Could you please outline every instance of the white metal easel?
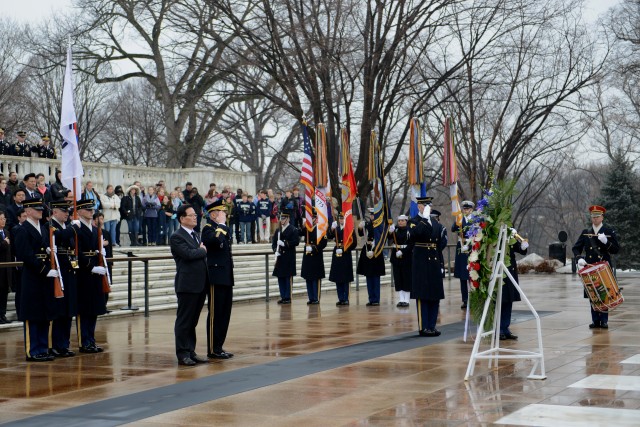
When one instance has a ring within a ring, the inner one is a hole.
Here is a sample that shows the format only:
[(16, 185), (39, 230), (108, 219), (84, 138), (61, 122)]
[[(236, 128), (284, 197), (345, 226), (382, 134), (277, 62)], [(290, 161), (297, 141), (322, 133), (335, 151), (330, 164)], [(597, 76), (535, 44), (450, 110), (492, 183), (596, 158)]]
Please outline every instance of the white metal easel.
[[(465, 377), (466, 382), (473, 374), (476, 361), (481, 360), (489, 360), (489, 368), (497, 368), (499, 359), (531, 359), (534, 363), (533, 368), (527, 378), (541, 380), (546, 379), (544, 363), (540, 317), (518, 284), (505, 266), (504, 261), (508, 240), (507, 227), (504, 223), (500, 229), (496, 251), (492, 258), (492, 274), (488, 289), (488, 295), (492, 295), (494, 288), (498, 285), (493, 326), (492, 330), (485, 330), (484, 327), (490, 307), (491, 298), (487, 298), (484, 306), (483, 313), (478, 329)], [(534, 316), (536, 321), (538, 344), (538, 352), (501, 348), (499, 339), (503, 274), (507, 275)], [(491, 336), (491, 347), (483, 352), (479, 350), (482, 339)], [(535, 373), (539, 366), (540, 374)]]

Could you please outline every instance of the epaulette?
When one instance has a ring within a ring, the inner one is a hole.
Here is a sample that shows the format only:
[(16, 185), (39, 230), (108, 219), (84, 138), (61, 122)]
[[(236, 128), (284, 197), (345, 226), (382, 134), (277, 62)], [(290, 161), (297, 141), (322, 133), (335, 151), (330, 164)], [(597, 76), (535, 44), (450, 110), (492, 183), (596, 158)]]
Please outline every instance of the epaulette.
[(410, 228), (414, 228), (416, 226), (415, 223), (411, 223), (410, 226)]
[(214, 231), (216, 231), (216, 237), (217, 237), (221, 234), (227, 235), (227, 231), (225, 231), (225, 230), (221, 228), (218, 228)]
[(205, 224), (204, 228), (205, 227), (210, 227), (211, 225), (212, 224), (209, 223)]

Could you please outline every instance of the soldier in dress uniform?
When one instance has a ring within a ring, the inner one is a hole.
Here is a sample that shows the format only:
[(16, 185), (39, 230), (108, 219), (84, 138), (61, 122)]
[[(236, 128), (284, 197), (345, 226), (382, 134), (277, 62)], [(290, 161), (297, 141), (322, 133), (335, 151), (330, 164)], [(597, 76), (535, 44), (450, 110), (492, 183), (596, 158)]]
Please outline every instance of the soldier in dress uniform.
[(233, 353), (225, 351), (223, 347), (227, 334), (231, 316), (234, 280), (233, 271), (233, 262), (231, 249), (232, 239), (231, 229), (226, 225), (226, 206), (223, 199), (219, 199), (205, 207), (208, 217), (207, 222), (202, 231), (202, 242), (206, 247), (209, 284), (208, 307), (209, 311), (207, 319), (207, 357), (217, 359), (228, 359), (233, 357)]
[[(500, 340), (518, 340), (517, 336), (511, 333), (509, 327), (511, 323), (512, 306), (514, 301), (521, 301), (520, 293), (517, 290), (508, 276), (503, 279), (500, 325)], [(516, 282), (519, 283), (515, 253), (526, 255), (529, 244), (526, 240), (517, 240), (514, 244), (509, 246), (510, 265), (507, 269)], [(514, 228), (510, 229), (511, 236), (517, 238), (517, 232)]]
[(76, 202), (76, 206), (80, 220), (73, 222), (76, 229), (78, 245), (77, 295), (78, 301), (78, 313), (76, 317), (76, 324), (80, 353), (99, 353), (104, 349), (96, 344), (95, 335), (95, 329), (97, 321), (97, 316), (107, 313), (105, 298), (102, 285), (102, 276), (107, 274), (106, 267), (99, 266), (100, 248), (97, 229), (92, 224), (95, 202), (91, 199), (82, 199)]
[(335, 306), (349, 306), (349, 296), (350, 284), (354, 279), (352, 252), (356, 245), (357, 239), (354, 231), (352, 237), (352, 244), (345, 248), (345, 243), (344, 229), (345, 219), (343, 213), (338, 213), (338, 222), (332, 222), (332, 237), (335, 238), (335, 246), (333, 250), (329, 280), (336, 283), (338, 301)]
[(364, 222), (360, 222), (358, 226), (358, 236), (366, 236), (366, 241), (362, 248), (356, 271), (356, 273), (366, 277), (368, 296), (369, 300), (365, 306), (380, 306), (380, 278), (386, 274), (385, 269), (384, 257), (381, 253), (375, 256), (373, 251), (374, 235), (373, 218), (374, 220), (374, 212), (373, 208), (369, 208), (369, 219)]
[(27, 361), (43, 362), (54, 360), (48, 351), (49, 322), (57, 317), (53, 278), (58, 276), (58, 271), (50, 268), (50, 263), (46, 251), (48, 244), (48, 229), (40, 224), (44, 207), (41, 199), (29, 198), (22, 203), (28, 219), (19, 227), (14, 228), (15, 232), (14, 239), (17, 260), (23, 262), (22, 281), (18, 319), (24, 322), (25, 352)]
[(396, 246), (391, 252), (390, 261), (392, 266), (395, 290), (398, 294), (399, 301), (396, 307), (408, 307), (410, 296), (412, 280), (411, 278), (412, 268), (411, 264), (413, 251), (413, 245), (409, 243), (408, 222), (408, 217), (405, 215), (400, 215), (397, 220), (397, 226), (391, 225), (389, 229), (389, 242)]
[(322, 238), (318, 244), (317, 239), (317, 214), (314, 209), (313, 214), (313, 230), (309, 232), (304, 227), (300, 230), (300, 234), (305, 238), (305, 249), (303, 253), (301, 272), (301, 276), (306, 280), (307, 291), (309, 300), (306, 305), (314, 305), (319, 304), (320, 299), (321, 281), (325, 276), (325, 272), (323, 256), (323, 250), (326, 248), (328, 239), (326, 234)]
[[(574, 256), (578, 258), (578, 267), (582, 270), (586, 265), (604, 261), (611, 264), (611, 254), (615, 254), (619, 252), (619, 244), (615, 230), (603, 224), (604, 214), (607, 210), (603, 207), (598, 205), (591, 205), (589, 209), (592, 225), (591, 227), (584, 229), (572, 249)], [(597, 312), (591, 307), (592, 322), (589, 326), (590, 329), (599, 328), (608, 329), (608, 312)], [(584, 297), (588, 298), (585, 290)], [(585, 256), (581, 256), (584, 250)]]
[(0, 128), (0, 155), (11, 155), (12, 151), (11, 146), (5, 139), (5, 130), (2, 128)]
[(43, 134), (41, 137), (41, 141), (38, 145), (34, 147), (37, 154), (39, 158), (57, 159), (56, 150), (51, 146), (50, 141), (50, 134)]
[(443, 226), (430, 218), (430, 208), (424, 198), (417, 198), (419, 213), (417, 218), (417, 224), (410, 228), (409, 235), (409, 240), (414, 246), (412, 264), (412, 283), (411, 298), (417, 300), (417, 307), (419, 330), (419, 335), (430, 337), (442, 334), (436, 328), (440, 300), (445, 298), (442, 275), (443, 266), (440, 255), (441, 240)]
[(51, 338), (49, 353), (56, 357), (71, 357), (76, 354), (69, 349), (70, 345), (70, 334), (73, 317), (78, 313), (76, 271), (73, 266), (77, 267), (75, 248), (75, 242), (76, 230), (73, 226), (67, 225), (70, 203), (66, 201), (51, 202), (52, 216), (48, 226), (54, 230), (55, 250), (58, 263), (58, 270), (62, 278), (62, 283), (64, 287), (64, 297), (56, 300), (56, 304), (61, 305), (59, 317), (52, 321)]
[(454, 274), (455, 277), (460, 279), (460, 286), (462, 301), (461, 309), (466, 309), (468, 300), (468, 290), (469, 272), (467, 268), (470, 249), (464, 236), (464, 231), (467, 225), (470, 220), (470, 216), (475, 206), (473, 202), (467, 200), (462, 202), (461, 206), (463, 216), (461, 225), (454, 223), (451, 228), (452, 232), (458, 234), (458, 241), (456, 247), (456, 252)]
[(12, 146), (12, 150), (11, 155), (15, 156), (24, 157), (31, 157), (31, 153), (37, 151), (35, 148), (29, 145), (25, 142), (26, 136), (27, 135), (25, 131), (18, 131), (17, 136), (18, 142)]
[(296, 255), (295, 248), (300, 242), (298, 230), (289, 222), (294, 213), (290, 210), (283, 210), (280, 216), (280, 228), (277, 230), (272, 239), (272, 249), (276, 256), (276, 260), (274, 270), (272, 275), (278, 278), (278, 282), (280, 294), (280, 299), (277, 304), (290, 304), (293, 281), (293, 278), (296, 274)]

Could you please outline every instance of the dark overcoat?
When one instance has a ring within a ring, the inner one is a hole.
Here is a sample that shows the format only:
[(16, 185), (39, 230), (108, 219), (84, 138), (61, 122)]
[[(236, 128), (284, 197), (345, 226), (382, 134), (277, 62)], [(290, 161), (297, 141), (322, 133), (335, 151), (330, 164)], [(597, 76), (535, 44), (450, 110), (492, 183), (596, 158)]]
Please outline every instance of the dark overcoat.
[[(325, 270), (323, 256), (323, 250), (326, 248), (328, 239), (326, 234), (317, 244), (317, 225), (307, 236), (306, 227), (301, 230), (300, 234), (304, 236), (305, 244), (305, 248), (303, 254), (301, 272), (301, 276), (306, 280), (316, 280), (325, 278)], [(311, 246), (311, 252), (307, 254), (306, 246)], [(309, 243), (305, 242), (309, 236)]]
[(102, 276), (91, 272), (94, 267), (99, 266), (99, 249), (97, 228), (93, 227), (90, 228), (82, 222), (80, 226), (75, 226), (76, 230), (76, 237), (78, 240), (78, 258), (77, 281), (78, 314), (88, 316), (97, 316), (107, 313), (105, 297), (102, 286)]
[[(298, 230), (294, 225), (290, 224), (283, 230), (281, 228), (276, 231), (272, 239), (272, 250), (276, 253), (280, 254), (276, 259), (274, 270), (272, 275), (276, 277), (291, 277), (296, 275), (296, 246), (298, 246), (300, 240)], [(284, 246), (279, 247), (276, 242), (281, 239), (284, 243)]]
[(442, 225), (436, 221), (430, 222), (426, 219), (420, 218), (416, 225), (410, 228), (409, 235), (410, 242), (414, 245), (412, 263), (412, 277), (411, 298), (434, 301), (445, 299), (442, 274), (443, 267), (440, 254), (441, 254)]
[[(389, 236), (389, 242), (398, 247), (391, 250), (390, 261), (393, 268), (394, 285), (396, 291), (405, 291), (410, 292), (412, 283), (412, 267), (413, 243), (409, 242), (409, 227), (396, 228)], [(398, 250), (402, 252), (402, 257), (398, 258), (396, 254)]]
[(234, 286), (233, 267), (233, 261), (231, 249), (231, 233), (229, 228), (224, 224), (219, 224), (209, 219), (202, 232), (202, 241), (205, 245), (207, 249), (207, 263), (209, 275), (209, 280), (211, 285)]
[[(344, 248), (344, 230), (339, 227), (332, 231), (332, 236), (335, 240), (336, 244), (332, 252), (332, 259), (329, 280), (335, 283), (349, 283), (354, 280), (353, 261), (352, 252), (356, 245), (357, 240), (354, 230), (352, 243), (348, 248)], [(336, 253), (337, 249), (342, 249), (343, 251), (339, 257)]]

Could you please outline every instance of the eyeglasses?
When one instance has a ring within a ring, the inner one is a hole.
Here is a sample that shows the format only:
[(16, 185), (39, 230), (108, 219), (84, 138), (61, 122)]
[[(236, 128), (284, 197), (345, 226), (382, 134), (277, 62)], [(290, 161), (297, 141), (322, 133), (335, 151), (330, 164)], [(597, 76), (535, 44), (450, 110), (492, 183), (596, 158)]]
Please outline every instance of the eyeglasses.
[(195, 214), (188, 214), (184, 216), (188, 217), (197, 217), (197, 215)]

